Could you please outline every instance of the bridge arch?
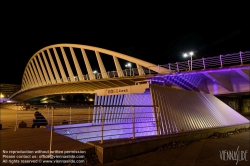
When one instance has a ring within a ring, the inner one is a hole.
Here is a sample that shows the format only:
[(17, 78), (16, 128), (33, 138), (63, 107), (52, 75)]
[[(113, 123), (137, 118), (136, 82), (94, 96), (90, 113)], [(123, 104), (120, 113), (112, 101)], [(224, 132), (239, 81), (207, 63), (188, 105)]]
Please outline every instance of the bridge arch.
[[(169, 86), (173, 86), (188, 90), (214, 94), (224, 94), (249, 91), (249, 82), (249, 51), (193, 60), (191, 69), (195, 69), (194, 71), (190, 70), (190, 61), (179, 62), (163, 65), (157, 65), (130, 56), (105, 49), (91, 46), (75, 44), (57, 44), (42, 48), (31, 57), (26, 66), (23, 74), (21, 90), (12, 95), (9, 99), (16, 101), (24, 101), (36, 97), (47, 95), (86, 93), (94, 93), (95, 90), (135, 85), (139, 82), (149, 81), (151, 83), (161, 84)], [(112, 57), (115, 71), (106, 71), (105, 65), (102, 60), (102, 55), (107, 55)], [(96, 58), (100, 73), (94, 73), (87, 55), (91, 51)], [(118, 59), (121, 59), (136, 64), (136, 68), (128, 69), (123, 70)], [(80, 65), (80, 57), (84, 65)], [(78, 57), (75, 52), (78, 48)], [(85, 66), (85, 71), (81, 69)], [(227, 66), (232, 64), (234, 66)], [(69, 60), (71, 57), (71, 63)]]
[[(128, 76), (122, 69), (118, 59), (122, 59), (136, 64), (136, 74), (141, 76), (146, 74), (143, 69), (147, 69), (159, 73), (164, 74), (169, 73), (169, 70), (163, 67), (160, 67), (154, 64), (120, 53), (105, 49), (92, 46), (76, 44), (55, 44), (43, 48), (38, 51), (31, 57), (26, 66), (23, 74), (22, 83), (22, 89), (27, 89), (40, 86), (51, 84), (55, 84), (65, 82), (72, 82), (77, 81), (92, 80), (96, 79), (96, 75), (103, 79), (112, 77), (114, 75), (118, 77), (123, 77)], [(109, 72), (106, 71), (105, 66), (102, 60), (100, 53), (112, 56), (115, 66), (115, 73), (111, 76)], [(92, 67), (89, 62), (88, 57), (85, 50), (89, 50), (95, 53), (99, 68), (101, 73), (93, 73)], [(82, 58), (85, 64), (87, 70), (87, 74), (83, 73), (80, 65), (79, 64), (79, 60), (76, 56), (75, 49), (80, 49), (82, 54)], [(71, 55), (65, 53), (65, 48), (69, 48)], [(70, 64), (69, 59), (71, 56), (74, 64), (75, 65)], [(72, 68), (75, 68), (76, 73), (73, 73)], [(58, 48), (60, 50), (61, 58), (58, 52)]]

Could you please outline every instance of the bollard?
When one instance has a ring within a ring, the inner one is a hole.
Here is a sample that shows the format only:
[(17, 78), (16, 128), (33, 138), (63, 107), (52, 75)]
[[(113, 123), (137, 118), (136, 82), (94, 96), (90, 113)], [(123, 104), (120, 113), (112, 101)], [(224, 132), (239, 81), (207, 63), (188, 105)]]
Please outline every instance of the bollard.
[(64, 120), (60, 123), (63, 125), (64, 124), (68, 124), (68, 121)]
[(16, 123), (14, 131), (16, 131), (18, 127), (17, 123), (18, 115), (18, 105), (16, 108)]
[(23, 121), (21, 121), (18, 126), (18, 128), (26, 128), (27, 127), (27, 123), (26, 123)]

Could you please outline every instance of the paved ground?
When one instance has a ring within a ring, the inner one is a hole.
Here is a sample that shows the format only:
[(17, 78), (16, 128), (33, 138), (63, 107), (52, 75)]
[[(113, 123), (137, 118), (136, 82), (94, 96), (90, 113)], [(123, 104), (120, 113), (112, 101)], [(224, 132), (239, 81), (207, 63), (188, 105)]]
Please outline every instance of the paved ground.
[[(126, 159), (103, 164), (98, 163), (97, 166), (122, 166), (133, 165), (137, 166), (178, 165), (246, 165), (250, 165), (249, 148), (250, 137), (249, 132), (243, 132), (235, 135), (230, 135), (230, 137), (215, 139), (206, 139), (194, 142), (190, 145), (181, 148), (164, 150), (162, 151), (156, 151), (136, 156)], [(12, 165), (11, 162), (14, 159), (8, 159), (4, 158), (5, 161), (10, 162), (5, 164), (3, 162), (3, 155), (6, 155), (3, 150), (7, 151), (22, 150), (36, 151), (39, 150), (47, 151), (50, 147), (50, 131), (43, 128), (33, 129), (29, 128), (19, 129), (14, 132), (15, 122), (15, 109), (11, 108), (6, 109), (1, 107), (1, 122), (3, 125), (3, 130), (0, 131), (0, 136), (1, 144), (0, 142), (1, 154), (0, 152), (1, 165)], [(55, 133), (53, 133), (53, 141), (52, 150), (66, 151), (75, 150), (85, 150), (90, 152), (93, 148), (88, 145), (79, 142)], [(227, 154), (223, 160), (223, 155), (225, 151), (230, 152), (234, 152), (238, 151), (240, 155), (235, 156), (236, 160), (230, 159), (225, 160), (228, 156)], [(16, 160), (19, 160), (16, 155), (15, 154)], [(237, 157), (240, 157), (237, 163)]]
[[(249, 136), (250, 138), (249, 132), (243, 132), (245, 133), (236, 134), (226, 138), (212, 139), (207, 139), (201, 140), (197, 142), (193, 142), (192, 144), (185, 147), (175, 149), (171, 149), (160, 151), (160, 150), (141, 155), (126, 159), (105, 164), (97, 164), (97, 166), (126, 166), (130, 165), (137, 166), (158, 166), (173, 165), (182, 166), (180, 165), (187, 166), (185, 165), (193, 166), (204, 165), (202, 166), (212, 165), (216, 166), (223, 165), (242, 165), (249, 166), (250, 164), (249, 159), (250, 161), (249, 152)], [(233, 161), (233, 160), (224, 161), (220, 157), (220, 151), (226, 150), (229, 151), (237, 151), (247, 151), (246, 155), (246, 160), (237, 162), (237, 160)]]
[[(34, 119), (34, 111), (28, 111), (22, 112), (26, 114), (19, 115), (18, 121), (24, 120), (27, 124), (27, 128), (20, 128), (15, 130), (16, 122), (16, 107), (11, 107), (5, 108), (1, 107), (0, 110), (0, 117), (2, 126), (2, 130), (0, 130), (0, 165), (21, 165), (20, 160), (21, 162), (20, 155), (23, 160), (29, 160), (23, 155), (29, 155), (29, 152), (22, 153), (22, 151), (32, 151), (31, 155), (35, 156), (34, 160), (40, 161), (42, 159), (48, 159), (46, 158), (39, 158), (39, 155), (49, 155), (49, 150), (56, 152), (56, 150), (65, 152), (66, 151), (73, 151), (75, 150), (80, 151), (86, 155), (86, 153), (94, 153), (94, 148), (91, 146), (61, 135), (56, 133), (53, 133), (51, 138), (51, 132), (44, 128), (31, 128), (32, 122), (33, 117)], [(38, 110), (41, 112), (47, 117), (45, 110)], [(12, 151), (18, 151), (14, 155)], [(41, 150), (41, 152), (34, 153), (39, 150)]]

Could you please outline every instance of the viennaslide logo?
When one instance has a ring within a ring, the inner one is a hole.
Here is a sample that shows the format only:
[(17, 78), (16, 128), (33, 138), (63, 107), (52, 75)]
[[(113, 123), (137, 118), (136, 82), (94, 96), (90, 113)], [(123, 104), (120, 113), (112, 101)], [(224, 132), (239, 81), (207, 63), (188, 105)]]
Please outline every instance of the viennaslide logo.
[(239, 145), (238, 148), (235, 150), (223, 150), (219, 151), (220, 153), (220, 159), (224, 161), (236, 161), (236, 165), (237, 165), (239, 161), (248, 161), (247, 159), (247, 155), (248, 151), (246, 150), (239, 150)]

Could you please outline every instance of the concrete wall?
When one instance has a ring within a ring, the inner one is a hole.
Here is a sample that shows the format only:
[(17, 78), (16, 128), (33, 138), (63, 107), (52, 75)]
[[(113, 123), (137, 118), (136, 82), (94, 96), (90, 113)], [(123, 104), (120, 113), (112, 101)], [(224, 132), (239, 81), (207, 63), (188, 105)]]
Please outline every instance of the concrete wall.
[(249, 98), (247, 97), (239, 97), (235, 98), (237, 97), (232, 98), (226, 97), (218, 97), (219, 99), (232, 108), (238, 112), (243, 115), (250, 115), (250, 96)]
[(246, 99), (242, 101), (244, 102), (243, 103), (242, 114), (246, 114), (250, 115), (250, 99)]
[(145, 153), (156, 150), (160, 147), (172, 142), (173, 141), (187, 141), (203, 139), (207, 138), (212, 135), (214, 134), (212, 133), (218, 132), (223, 133), (231, 131), (235, 131), (235, 129), (246, 128), (250, 127), (250, 124), (242, 124), (244, 125), (239, 125), (224, 127), (217, 128), (204, 130), (188, 132), (186, 133), (182, 133), (166, 136), (143, 137), (134, 139), (113, 140), (105, 141), (102, 145), (97, 142), (87, 143), (94, 146), (95, 146), (95, 150), (100, 162), (103, 163), (111, 162), (111, 161), (124, 159), (133, 156)]

